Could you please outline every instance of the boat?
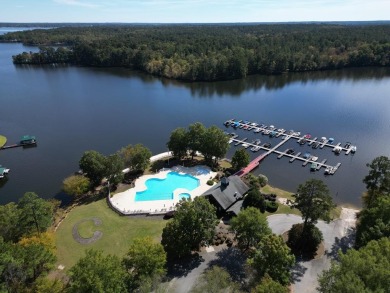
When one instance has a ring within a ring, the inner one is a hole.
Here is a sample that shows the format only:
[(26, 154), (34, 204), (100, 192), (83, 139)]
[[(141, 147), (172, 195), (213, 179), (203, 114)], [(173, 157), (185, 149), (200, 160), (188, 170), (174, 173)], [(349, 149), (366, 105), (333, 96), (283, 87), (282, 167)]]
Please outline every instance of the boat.
[(233, 141), (233, 139), (229, 139), (228, 143), (231, 144)]
[(242, 147), (247, 148), (250, 146), (248, 143), (244, 143), (243, 142)]
[(325, 137), (321, 137), (320, 142), (323, 143), (328, 140), (327, 139), (326, 137)]
[(262, 147), (269, 148), (271, 147), (271, 143), (266, 143), (262, 145), (264, 146)]
[(329, 138), (328, 143), (331, 144), (334, 142), (334, 138)]
[(24, 146), (29, 145), (34, 145), (38, 142), (37, 141), (35, 136), (26, 135), (22, 136), (22, 137), (20, 141), (20, 144)]
[(309, 154), (311, 153), (307, 152), (303, 155), (303, 158), (308, 159), (309, 159), (311, 155)]
[(271, 131), (269, 135), (271, 137), (275, 137), (277, 133), (275, 132), (277, 131)]
[(6, 174), (7, 175), (10, 171), (10, 169), (3, 167), (0, 165), (0, 178), (4, 178)]
[(224, 124), (225, 126), (229, 126), (232, 122), (228, 120), (229, 121), (225, 121)]
[(310, 169), (311, 171), (315, 171), (317, 168), (317, 163), (313, 163), (315, 162), (311, 163)]
[(341, 153), (342, 149), (341, 147), (335, 147), (334, 150), (335, 154), (339, 155)]
[(309, 134), (304, 135), (305, 140), (306, 139), (310, 139), (311, 138), (311, 134), (307, 133)]
[(266, 129), (268, 130), (264, 130), (263, 133), (265, 135), (269, 135), (271, 131), (270, 129)]
[(286, 133), (289, 135), (290, 135), (294, 134), (294, 130), (290, 130)]
[(318, 160), (318, 157), (314, 156), (312, 156), (311, 158), (311, 162), (312, 161), (314, 162)]
[(261, 128), (257, 128), (253, 131), (256, 133), (259, 133), (261, 130)]
[(334, 167), (329, 166), (327, 167), (326, 168), (324, 172), (326, 175), (330, 175), (333, 168)]
[(260, 145), (261, 141), (260, 139), (255, 139), (253, 143), (257, 145)]
[(357, 148), (356, 146), (351, 146), (351, 152), (354, 153), (356, 152)]
[(346, 142), (345, 146), (343, 147), (347, 149), (351, 147), (351, 142)]
[(295, 150), (294, 152), (294, 149), (288, 149), (286, 152), (286, 154), (290, 154), (290, 155), (294, 154)]
[(271, 131), (275, 129), (275, 126), (274, 125), (270, 125), (269, 128)]
[(317, 142), (313, 144), (312, 147), (313, 149), (317, 149), (321, 143), (322, 142)]
[(304, 138), (302, 138), (299, 142), (300, 145), (303, 145), (308, 141)]
[(250, 149), (252, 152), (256, 152), (260, 150), (260, 146), (255, 146)]

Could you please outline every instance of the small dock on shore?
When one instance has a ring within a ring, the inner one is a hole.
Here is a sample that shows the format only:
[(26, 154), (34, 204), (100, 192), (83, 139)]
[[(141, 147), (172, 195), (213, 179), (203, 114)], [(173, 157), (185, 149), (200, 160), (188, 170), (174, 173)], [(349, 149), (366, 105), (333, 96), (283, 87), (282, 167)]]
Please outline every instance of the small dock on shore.
[(0, 147), (0, 150), (4, 150), (9, 149), (20, 147), (30, 147), (37, 146), (37, 141), (35, 137), (35, 136), (26, 135), (22, 137), (19, 143), (17, 143), (9, 145), (2, 145), (4, 146)]

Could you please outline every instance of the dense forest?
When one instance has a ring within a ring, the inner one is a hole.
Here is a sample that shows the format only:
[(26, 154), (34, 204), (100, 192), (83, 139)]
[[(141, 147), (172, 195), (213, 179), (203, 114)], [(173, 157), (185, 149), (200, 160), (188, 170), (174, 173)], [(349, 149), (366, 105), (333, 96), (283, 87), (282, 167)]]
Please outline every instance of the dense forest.
[(205, 81), (235, 79), (254, 74), (278, 74), (288, 72), (297, 72), (369, 66), (390, 66), (390, 25), (381, 24), (369, 25), (346, 25), (331, 23), (323, 24), (316, 23), (312, 24), (289, 24), (195, 25), (116, 25), (81, 27), (63, 27), (47, 30), (43, 29), (9, 33), (0, 37), (1, 42), (22, 42), (29, 45), (39, 45), (41, 50), (37, 53), (25, 52), (12, 57), (15, 64), (32, 64), (65, 63), (86, 66), (113, 67), (125, 67), (168, 78), (193, 81), (200, 80)]

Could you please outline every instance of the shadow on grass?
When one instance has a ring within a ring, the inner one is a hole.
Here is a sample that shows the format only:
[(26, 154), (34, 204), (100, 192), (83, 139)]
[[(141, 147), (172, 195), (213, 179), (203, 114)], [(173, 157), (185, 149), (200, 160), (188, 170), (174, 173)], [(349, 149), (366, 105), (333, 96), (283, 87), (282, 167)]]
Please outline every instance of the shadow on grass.
[(230, 275), (233, 281), (240, 282), (244, 281), (246, 276), (245, 271), (246, 257), (238, 248), (230, 247), (222, 250), (216, 253), (217, 258), (209, 262), (209, 267), (216, 265), (226, 270)]
[(185, 276), (187, 276), (191, 271), (199, 266), (204, 260), (198, 253), (196, 253), (192, 255), (183, 259), (174, 261), (169, 261), (167, 264), (167, 277), (168, 279), (172, 279), (176, 277), (179, 278)]
[(307, 269), (307, 268), (303, 266), (300, 262), (301, 261), (297, 261), (293, 268), (292, 267), (291, 273), (292, 283), (295, 283), (300, 282), (305, 273)]
[(353, 248), (355, 240), (356, 233), (356, 229), (354, 228), (349, 228), (346, 233), (346, 235), (340, 238), (336, 237), (335, 242), (332, 246), (329, 252), (325, 254), (333, 260), (337, 260), (340, 258), (339, 257), (338, 253), (340, 249), (342, 253), (346, 253), (347, 249)]

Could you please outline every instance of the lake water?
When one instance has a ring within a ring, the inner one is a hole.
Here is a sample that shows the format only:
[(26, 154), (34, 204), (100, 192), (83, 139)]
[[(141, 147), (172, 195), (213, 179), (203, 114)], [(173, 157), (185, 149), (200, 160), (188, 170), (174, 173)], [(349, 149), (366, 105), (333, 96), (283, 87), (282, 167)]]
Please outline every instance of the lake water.
[[(266, 158), (255, 172), (265, 174), (273, 185), (295, 192), (298, 185), (310, 178), (321, 178), (329, 187), (336, 202), (360, 205), (360, 197), (365, 188), (362, 181), (368, 170), (365, 165), (378, 155), (389, 156), (390, 104), (390, 68), (371, 68), (283, 75), (279, 76), (251, 76), (242, 80), (206, 83), (185, 83), (158, 78), (117, 68), (109, 69), (49, 66), (13, 66), (11, 55), (37, 49), (14, 43), (0, 44), (0, 133), (8, 138), (8, 143), (17, 142), (23, 134), (35, 135), (38, 140), (38, 147), (28, 149), (17, 148), (0, 151), (0, 164), (12, 169), (8, 180), (0, 180), (0, 203), (15, 201), (28, 191), (33, 191), (45, 198), (61, 197), (60, 191), (62, 180), (78, 169), (78, 162), (84, 151), (93, 149), (105, 154), (110, 154), (129, 144), (143, 143), (155, 154), (166, 151), (166, 143), (172, 130), (199, 121), (207, 126), (216, 125), (224, 129), (222, 122), (230, 118), (245, 119), (273, 125), (281, 128), (298, 130), (316, 136), (334, 137), (336, 142), (350, 141), (358, 147), (357, 154), (335, 156), (330, 149), (313, 151), (309, 146), (301, 147), (295, 142), (289, 145), (302, 152), (309, 151), (318, 155), (320, 159), (328, 158), (328, 164), (343, 163), (334, 176), (324, 177), (323, 171), (312, 173), (298, 162), (289, 163), (287, 158), (278, 160), (274, 154)], [(256, 134), (237, 130), (241, 137), (255, 138)], [(227, 156), (231, 157), (236, 148), (232, 146)], [(262, 141), (272, 140), (260, 135)]]

